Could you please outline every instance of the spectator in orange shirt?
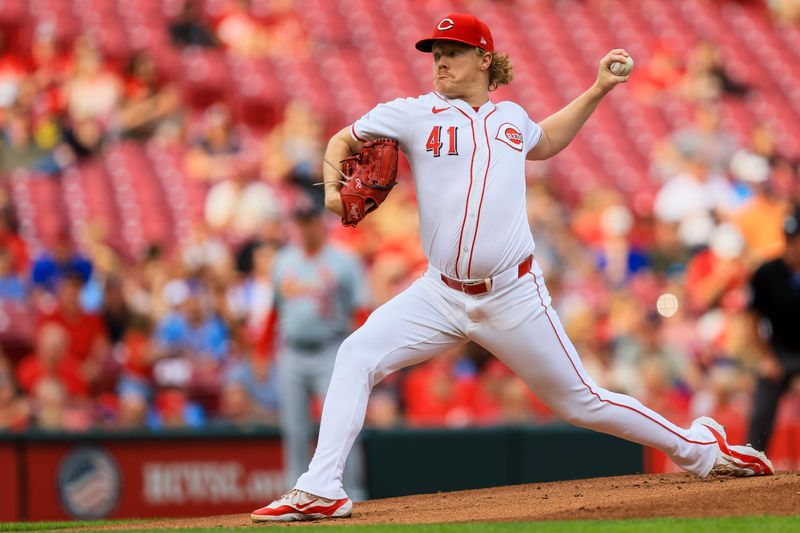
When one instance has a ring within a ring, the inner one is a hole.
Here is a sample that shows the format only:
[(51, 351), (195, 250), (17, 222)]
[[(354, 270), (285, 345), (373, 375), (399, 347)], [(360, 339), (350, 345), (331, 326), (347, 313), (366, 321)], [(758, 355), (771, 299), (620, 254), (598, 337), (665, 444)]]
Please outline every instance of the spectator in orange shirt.
[(757, 263), (776, 258), (782, 253), (784, 242), (782, 230), (782, 224), (788, 210), (787, 202), (776, 192), (770, 179), (771, 172), (769, 162), (765, 157), (741, 149), (731, 159), (731, 173), (740, 180), (749, 184), (754, 194), (734, 215), (733, 220), (744, 237), (748, 249)]

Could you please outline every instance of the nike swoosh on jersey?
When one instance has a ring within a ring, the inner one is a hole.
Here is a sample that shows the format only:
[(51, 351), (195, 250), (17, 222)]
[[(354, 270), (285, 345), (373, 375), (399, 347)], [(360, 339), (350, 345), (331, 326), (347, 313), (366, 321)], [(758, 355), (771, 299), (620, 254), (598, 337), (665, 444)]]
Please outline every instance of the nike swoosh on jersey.
[(438, 110), (435, 106), (433, 107), (432, 108), (432, 113), (435, 114), (448, 110), (451, 107), (447, 107), (439, 109)]

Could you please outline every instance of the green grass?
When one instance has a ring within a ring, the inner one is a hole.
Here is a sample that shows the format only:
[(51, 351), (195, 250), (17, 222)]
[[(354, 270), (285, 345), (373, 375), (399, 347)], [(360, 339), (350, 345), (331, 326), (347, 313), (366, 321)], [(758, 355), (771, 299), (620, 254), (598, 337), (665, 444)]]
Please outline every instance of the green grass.
[[(324, 532), (332, 528), (336, 531), (351, 531), (355, 533), (408, 533), (412, 532), (433, 533), (575, 533), (641, 533), (692, 533), (787, 532), (800, 532), (800, 516), (782, 517), (736, 517), (688, 519), (657, 518), (653, 519), (573, 521), (528, 522), (524, 523), (484, 523), (417, 525), (346, 525), (346, 521), (339, 525), (332, 525), (322, 530), (315, 526), (295, 526), (290, 529), (291, 533)], [(134, 528), (116, 531), (153, 531), (153, 529), (133, 529), (140, 524), (146, 526), (147, 520), (131, 521), (40, 522), (0, 523), (0, 531), (34, 531), (81, 528), (89, 528), (97, 526), (130, 524)], [(181, 531), (203, 532), (226, 531), (220, 528), (190, 528)], [(272, 527), (268, 525), (253, 525), (258, 528)]]
[(70, 529), (84, 527), (96, 527), (108, 525), (114, 525), (129, 524), (134, 527), (138, 524), (146, 524), (147, 520), (107, 520), (85, 521), (60, 521), (38, 522), (0, 522), (0, 532), (13, 531), (40, 531), (49, 530)]

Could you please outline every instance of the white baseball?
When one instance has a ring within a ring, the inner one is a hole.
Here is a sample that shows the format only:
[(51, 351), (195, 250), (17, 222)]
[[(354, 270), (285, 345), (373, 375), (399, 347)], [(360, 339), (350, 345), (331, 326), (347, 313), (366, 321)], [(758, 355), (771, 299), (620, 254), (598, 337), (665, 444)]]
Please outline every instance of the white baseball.
[(659, 296), (656, 303), (656, 307), (659, 314), (667, 318), (673, 316), (677, 311), (679, 306), (677, 297), (673, 294), (669, 293), (664, 293)]
[(616, 61), (611, 63), (609, 68), (612, 73), (618, 76), (626, 76), (632, 71), (634, 63), (632, 57), (628, 56), (625, 63), (618, 62)]

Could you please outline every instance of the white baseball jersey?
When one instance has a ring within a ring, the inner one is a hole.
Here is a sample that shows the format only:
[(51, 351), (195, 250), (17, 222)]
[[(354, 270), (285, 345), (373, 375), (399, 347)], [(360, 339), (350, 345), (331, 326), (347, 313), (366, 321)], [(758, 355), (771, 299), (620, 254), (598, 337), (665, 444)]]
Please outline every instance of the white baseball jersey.
[(533, 252), (534, 242), (527, 220), (524, 171), (526, 155), (540, 141), (542, 130), (519, 105), (511, 102), (485, 103), (476, 111), (465, 102), (432, 92), (416, 98), (397, 99), (377, 106), (352, 125), (351, 134), (356, 140), (365, 141), (385, 137), (396, 139), (412, 166), (419, 208), (420, 234), (423, 249), (432, 266), (453, 278), (462, 279), (488, 278), (517, 264)]

